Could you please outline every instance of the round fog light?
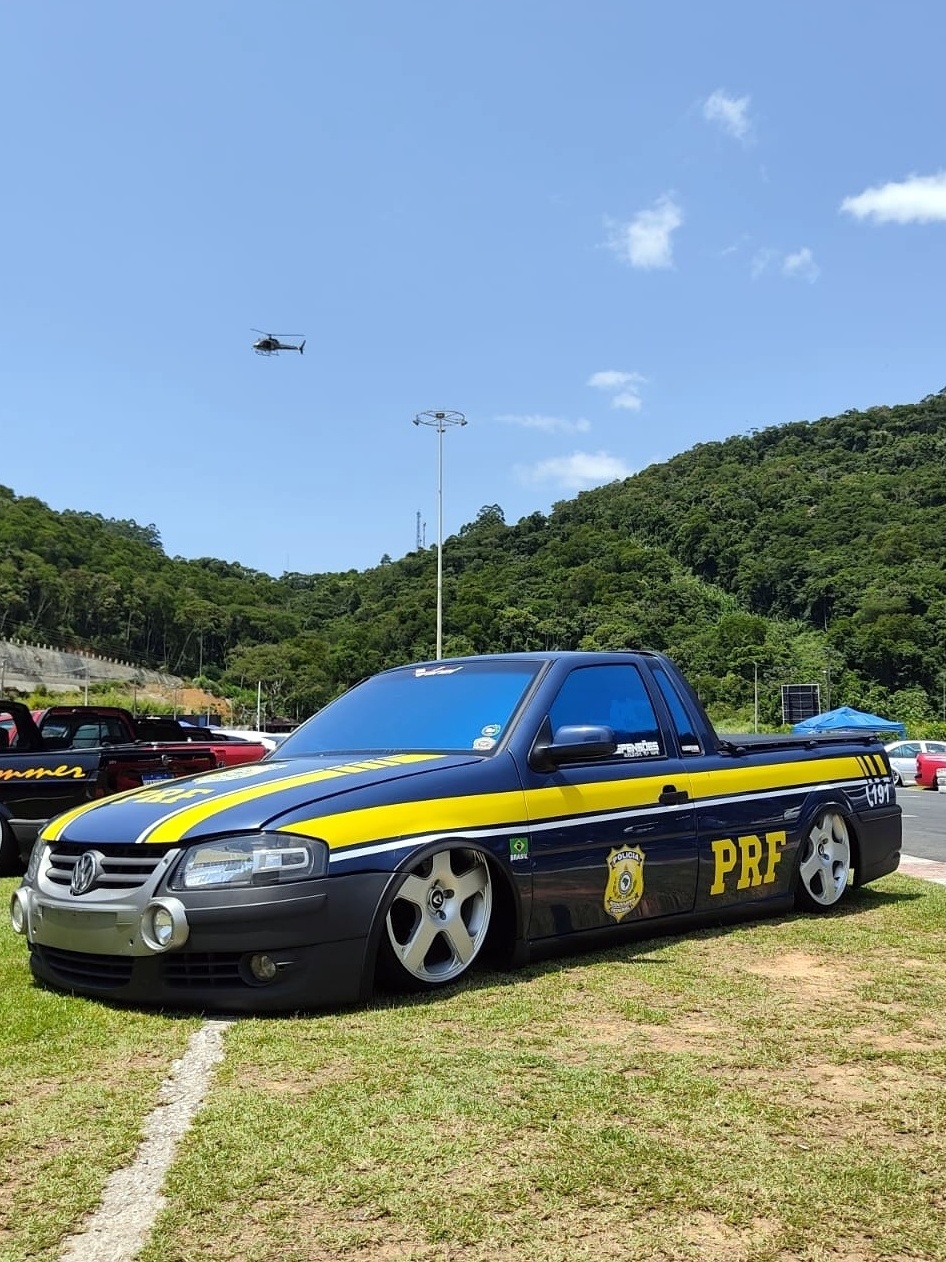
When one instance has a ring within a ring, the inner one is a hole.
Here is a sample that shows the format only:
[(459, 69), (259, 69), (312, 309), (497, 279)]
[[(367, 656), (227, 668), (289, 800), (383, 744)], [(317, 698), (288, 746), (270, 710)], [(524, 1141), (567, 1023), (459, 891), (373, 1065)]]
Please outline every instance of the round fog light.
[(27, 896), (24, 890), (18, 889), (14, 893), (11, 899), (10, 910), (10, 919), (13, 930), (18, 934), (25, 934), (27, 925), (27, 910), (26, 906)]
[(157, 944), (162, 947), (166, 947), (172, 938), (174, 929), (174, 921), (167, 907), (159, 906), (153, 912), (151, 923), (152, 933)]
[(260, 982), (271, 982), (277, 975), (277, 966), (271, 957), (265, 954), (252, 954), (249, 959), (249, 969), (254, 979)]
[(150, 950), (157, 952), (179, 947), (186, 941), (189, 935), (189, 930), (184, 909), (181, 903), (174, 898), (162, 898), (152, 901), (142, 914), (141, 929), (141, 936), (144, 943)]

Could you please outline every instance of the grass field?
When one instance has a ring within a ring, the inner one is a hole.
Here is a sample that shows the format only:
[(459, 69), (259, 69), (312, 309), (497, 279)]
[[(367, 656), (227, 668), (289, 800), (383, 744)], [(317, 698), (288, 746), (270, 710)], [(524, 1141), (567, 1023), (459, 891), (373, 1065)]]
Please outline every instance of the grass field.
[[(382, 1262), (636, 1260), (640, 1262), (897, 1262), (946, 1256), (946, 888), (897, 876), (855, 894), (839, 911), (824, 917), (793, 916), (558, 960), (516, 973), (483, 975), (440, 996), (321, 1016), (239, 1021), (230, 1026), (213, 1088), (168, 1173), (167, 1201), (141, 1262)], [(163, 1079), (197, 1021), (114, 1009), (37, 990), (28, 981), (23, 943), (0, 928), (0, 1153), (0, 1259), (46, 1261), (96, 1201), (108, 1171), (127, 1162)]]

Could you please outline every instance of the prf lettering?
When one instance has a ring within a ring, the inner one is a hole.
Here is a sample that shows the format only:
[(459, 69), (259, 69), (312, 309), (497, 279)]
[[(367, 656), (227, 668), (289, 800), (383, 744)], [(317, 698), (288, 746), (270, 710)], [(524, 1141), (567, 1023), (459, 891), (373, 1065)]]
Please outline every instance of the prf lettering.
[(727, 878), (738, 871), (735, 888), (742, 891), (775, 881), (775, 870), (781, 858), (781, 852), (786, 844), (786, 833), (782, 831), (767, 832), (762, 839), (754, 834), (737, 837), (735, 841), (729, 838), (718, 839), (711, 843), (714, 859), (714, 879), (709, 891), (711, 895), (725, 894), (727, 888)]
[(189, 789), (177, 788), (168, 788), (166, 789), (151, 789), (139, 790), (136, 794), (136, 801), (164, 804), (171, 804), (213, 794), (214, 790), (207, 788), (193, 788)]

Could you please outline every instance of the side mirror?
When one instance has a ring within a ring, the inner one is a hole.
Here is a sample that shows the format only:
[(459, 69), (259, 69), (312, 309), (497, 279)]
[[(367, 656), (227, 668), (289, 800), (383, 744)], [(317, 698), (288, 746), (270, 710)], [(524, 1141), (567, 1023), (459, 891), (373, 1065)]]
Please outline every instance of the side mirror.
[(545, 732), (540, 732), (531, 752), (530, 762), (536, 769), (549, 770), (569, 763), (588, 761), (613, 756), (617, 750), (617, 743), (613, 729), (602, 725), (566, 725), (557, 729), (550, 739), (543, 739)]

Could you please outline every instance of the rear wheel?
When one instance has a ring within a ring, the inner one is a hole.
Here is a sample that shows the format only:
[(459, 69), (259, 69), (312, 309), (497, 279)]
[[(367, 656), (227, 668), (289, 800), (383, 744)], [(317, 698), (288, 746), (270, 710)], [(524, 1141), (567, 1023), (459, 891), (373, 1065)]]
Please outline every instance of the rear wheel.
[(379, 969), (384, 979), (402, 989), (434, 989), (454, 981), (466, 973), (480, 952), (489, 932), (493, 903), (493, 881), (485, 854), (470, 848), (445, 848), (424, 858), (402, 878), (386, 917)]
[(796, 892), (796, 905), (809, 910), (822, 911), (834, 906), (839, 902), (849, 883), (852, 854), (850, 838), (843, 816), (835, 810), (826, 810), (817, 817), (803, 843)]

